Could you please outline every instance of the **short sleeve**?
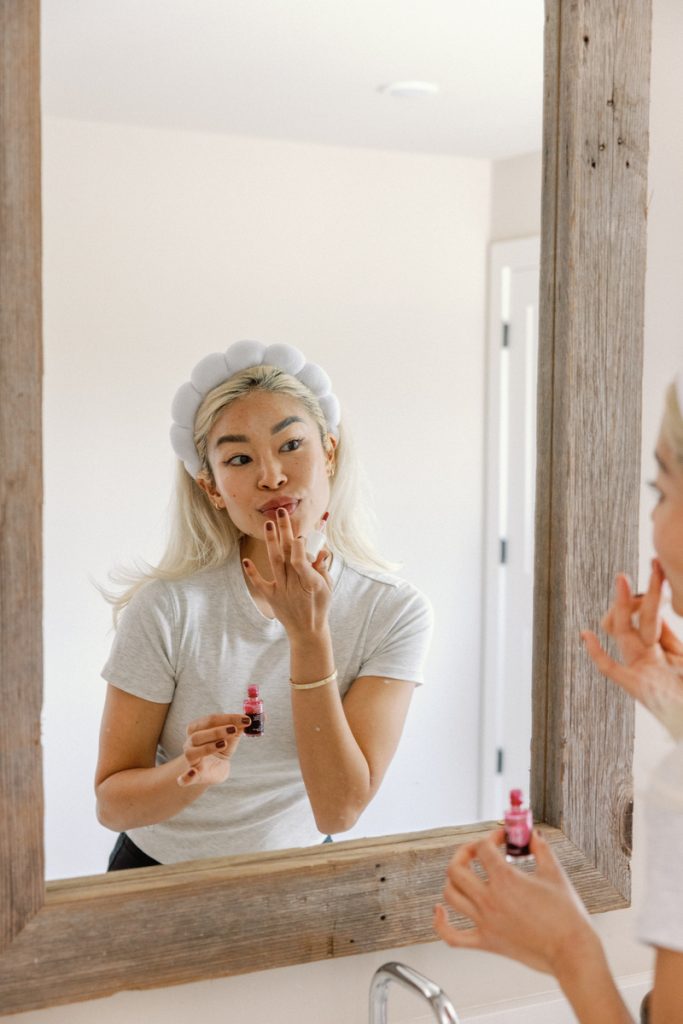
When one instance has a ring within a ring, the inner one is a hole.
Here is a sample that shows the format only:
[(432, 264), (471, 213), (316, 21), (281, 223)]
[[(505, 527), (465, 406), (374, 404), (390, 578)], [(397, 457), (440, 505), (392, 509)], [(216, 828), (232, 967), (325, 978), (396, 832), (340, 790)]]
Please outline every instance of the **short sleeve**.
[(176, 680), (175, 666), (177, 662), (174, 639), (175, 614), (171, 598), (163, 582), (153, 581), (146, 584), (138, 591), (122, 614), (110, 654), (101, 674), (106, 681), (121, 690), (157, 703), (170, 703), (174, 697)]
[(655, 771), (647, 797), (645, 806), (647, 834), (645, 899), (638, 920), (638, 936), (644, 943), (683, 953), (683, 873), (680, 868), (683, 854), (683, 742), (679, 741), (675, 748), (667, 755)]
[(428, 653), (433, 629), (433, 613), (431, 604), (421, 592), (404, 581), (399, 587), (387, 587), (382, 600), (378, 602), (372, 613), (371, 630), (372, 642), (360, 668), (359, 676), (383, 676), (389, 678), (410, 680), (421, 685), (424, 681), (424, 667)]

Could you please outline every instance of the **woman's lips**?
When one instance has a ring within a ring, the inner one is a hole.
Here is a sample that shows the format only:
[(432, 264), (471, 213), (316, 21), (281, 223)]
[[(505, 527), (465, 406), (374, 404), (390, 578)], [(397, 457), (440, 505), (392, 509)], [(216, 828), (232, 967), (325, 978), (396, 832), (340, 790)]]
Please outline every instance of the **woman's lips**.
[(275, 520), (277, 516), (277, 512), (279, 508), (284, 508), (291, 517), (298, 506), (299, 502), (298, 500), (292, 500), (292, 501), (284, 503), (264, 509), (260, 510), (264, 518), (268, 519)]

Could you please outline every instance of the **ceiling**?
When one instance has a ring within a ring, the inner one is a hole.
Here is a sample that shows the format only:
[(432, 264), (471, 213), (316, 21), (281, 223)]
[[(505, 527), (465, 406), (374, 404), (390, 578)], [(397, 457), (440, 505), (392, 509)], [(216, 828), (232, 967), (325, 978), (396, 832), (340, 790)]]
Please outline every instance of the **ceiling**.
[[(62, 117), (353, 146), (500, 159), (541, 149), (543, 0), (42, 0), (42, 90), (44, 114)], [(441, 87), (437, 96), (398, 99), (380, 90), (385, 84), (404, 79), (436, 81)]]

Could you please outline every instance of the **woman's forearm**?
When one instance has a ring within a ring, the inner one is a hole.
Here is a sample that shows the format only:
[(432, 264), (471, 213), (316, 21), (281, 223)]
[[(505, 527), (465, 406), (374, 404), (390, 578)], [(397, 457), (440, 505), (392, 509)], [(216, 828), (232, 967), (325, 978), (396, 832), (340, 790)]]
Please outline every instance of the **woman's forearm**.
[[(349, 726), (336, 683), (332, 682), (307, 691), (292, 688), (291, 696), (296, 742), (302, 774), (318, 828), (324, 833), (344, 832), (352, 826), (374, 793), (369, 765)], [(291, 679), (297, 683), (307, 683), (326, 678), (335, 670), (329, 630), (325, 629), (316, 635), (290, 639), (291, 661)]]
[(180, 787), (177, 781), (179, 775), (188, 768), (185, 759), (182, 755), (162, 765), (149, 768), (131, 768), (114, 773), (98, 783), (96, 789), (98, 819), (102, 825), (116, 832), (160, 823), (173, 817), (199, 797), (207, 787), (201, 785)]
[(566, 997), (581, 1024), (633, 1024), (633, 1018), (625, 1005), (612, 976), (600, 941), (591, 928), (591, 936), (587, 937), (585, 945), (572, 943), (572, 949), (567, 949), (556, 971), (556, 976)]

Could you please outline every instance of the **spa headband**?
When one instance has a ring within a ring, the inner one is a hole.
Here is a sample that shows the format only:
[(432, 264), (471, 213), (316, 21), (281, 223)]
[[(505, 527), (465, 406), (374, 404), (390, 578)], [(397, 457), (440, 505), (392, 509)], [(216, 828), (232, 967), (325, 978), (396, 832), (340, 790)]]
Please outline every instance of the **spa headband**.
[(212, 353), (203, 358), (193, 369), (190, 380), (181, 386), (176, 393), (171, 406), (172, 423), (170, 437), (173, 450), (195, 480), (203, 467), (194, 443), (194, 423), (197, 412), (206, 395), (219, 385), (241, 371), (259, 365), (272, 366), (296, 378), (310, 390), (317, 400), (327, 423), (328, 432), (337, 437), (340, 419), (340, 408), (338, 400), (331, 390), (331, 381), (323, 369), (316, 364), (307, 362), (305, 356), (295, 347), (285, 344), (264, 345), (260, 342), (247, 340), (234, 343), (223, 353)]

